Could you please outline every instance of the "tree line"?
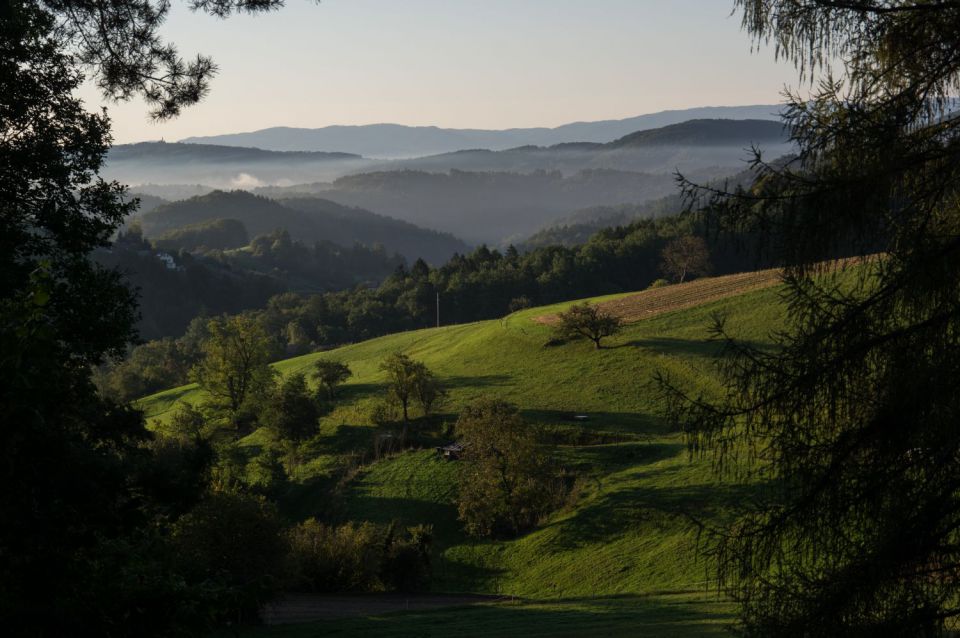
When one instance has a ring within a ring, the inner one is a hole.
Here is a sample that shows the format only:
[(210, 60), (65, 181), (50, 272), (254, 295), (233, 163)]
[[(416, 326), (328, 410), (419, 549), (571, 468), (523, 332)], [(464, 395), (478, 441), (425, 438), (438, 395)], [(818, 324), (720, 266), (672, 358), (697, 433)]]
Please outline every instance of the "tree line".
[[(288, 232), (280, 229), (257, 236), (238, 249), (226, 250), (218, 247), (221, 225), (211, 224), (192, 229), (189, 238), (183, 235), (175, 242), (171, 239), (150, 242), (144, 238), (135, 221), (121, 231), (111, 246), (93, 252), (96, 263), (122, 271), (128, 284), (137, 289), (140, 316), (137, 326), (140, 337), (149, 340), (182, 335), (191, 320), (202, 314), (238, 313), (248, 309), (263, 308), (271, 297), (286, 291), (315, 292), (349, 289), (361, 284), (372, 284), (383, 280), (405, 261), (400, 255), (390, 254), (380, 245), (343, 247), (330, 242), (316, 242), (311, 246), (292, 240)], [(173, 268), (156, 256), (163, 251), (173, 258)], [(231, 229), (239, 235), (245, 235), (245, 230), (241, 227)]]
[[(320, 294), (282, 293), (272, 296), (262, 309), (247, 311), (271, 338), (271, 358), (275, 360), (398, 332), (436, 325), (438, 297), (440, 322), (447, 325), (501, 317), (518, 309), (591, 296), (643, 289), (668, 276), (673, 282), (710, 273), (721, 274), (753, 269), (758, 263), (754, 256), (737, 252), (732, 241), (714, 238), (693, 212), (650, 220), (639, 220), (627, 226), (602, 230), (580, 247), (548, 246), (523, 253), (512, 247), (502, 252), (483, 246), (466, 255), (457, 255), (441, 267), (431, 267), (420, 259), (409, 267), (402, 263), (377, 287), (364, 286)], [(121, 400), (130, 400), (189, 380), (186, 373), (196, 360), (198, 339), (202, 339), (207, 317), (196, 319), (181, 337), (156, 340), (133, 348), (126, 359), (100, 368), (97, 385), (104, 391)]]

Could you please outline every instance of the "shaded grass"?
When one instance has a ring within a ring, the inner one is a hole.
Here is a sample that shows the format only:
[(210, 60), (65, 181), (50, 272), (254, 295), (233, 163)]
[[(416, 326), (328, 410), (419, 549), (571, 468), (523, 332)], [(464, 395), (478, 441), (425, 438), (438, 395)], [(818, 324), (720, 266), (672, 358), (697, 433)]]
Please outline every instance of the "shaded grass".
[(724, 628), (731, 618), (731, 605), (713, 600), (705, 600), (696, 596), (695, 595), (628, 596), (535, 602), (523, 601), (476, 605), (415, 612), (403, 612), (364, 617), (331, 620), (315, 623), (259, 629), (243, 635), (283, 638), (306, 638), (316, 636), (377, 636), (383, 638), (434, 637), (470, 637), (491, 636), (536, 638), (541, 637), (626, 636), (700, 637), (729, 635)]

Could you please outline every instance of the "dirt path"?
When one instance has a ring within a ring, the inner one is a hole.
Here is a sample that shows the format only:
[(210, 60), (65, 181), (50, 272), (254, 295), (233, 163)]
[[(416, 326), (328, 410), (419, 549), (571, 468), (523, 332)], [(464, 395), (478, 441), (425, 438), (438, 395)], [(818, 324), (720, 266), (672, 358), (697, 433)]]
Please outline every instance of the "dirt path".
[(502, 600), (502, 597), (462, 594), (414, 594), (410, 595), (388, 594), (353, 595), (291, 594), (278, 601), (267, 606), (263, 611), (264, 624), (272, 625), (307, 622), (344, 617), (377, 615), (396, 611), (437, 609), (437, 608), (495, 602)]

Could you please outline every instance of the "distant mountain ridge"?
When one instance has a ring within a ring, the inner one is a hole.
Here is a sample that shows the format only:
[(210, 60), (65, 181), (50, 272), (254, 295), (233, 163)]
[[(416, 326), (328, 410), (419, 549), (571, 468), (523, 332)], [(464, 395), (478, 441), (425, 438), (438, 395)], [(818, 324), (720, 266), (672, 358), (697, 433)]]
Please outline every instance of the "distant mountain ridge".
[(339, 152), (301, 151), (281, 151), (269, 150), (253, 147), (243, 147), (231, 145), (195, 144), (168, 143), (160, 141), (118, 145), (112, 147), (109, 153), (111, 159), (125, 161), (140, 159), (147, 157), (155, 161), (181, 162), (212, 161), (224, 162), (267, 161), (273, 160), (336, 161), (362, 158), (355, 154)]
[(569, 142), (607, 143), (638, 131), (663, 127), (691, 120), (705, 119), (778, 120), (782, 105), (750, 105), (746, 106), (722, 106), (663, 111), (624, 119), (589, 122), (576, 122), (552, 128), (540, 127), (499, 130), (443, 128), (432, 126), (408, 126), (396, 124), (377, 124), (350, 126), (339, 125), (316, 128), (275, 127), (248, 132), (208, 136), (196, 136), (183, 139), (182, 143), (249, 147), (277, 151), (334, 151), (376, 158), (405, 158), (479, 148), (495, 150), (504, 150), (521, 146), (549, 146)]
[[(333, 204), (364, 209), (439, 231), (452, 233), (470, 243), (499, 243), (530, 235), (584, 208), (640, 203), (676, 192), (676, 171), (703, 182), (720, 179), (743, 170), (750, 145), (761, 147), (767, 157), (778, 157), (794, 151), (787, 131), (779, 120), (695, 119), (646, 130), (634, 131), (608, 142), (566, 142), (550, 146), (526, 145), (505, 150), (473, 149), (408, 159), (376, 160), (349, 155), (344, 160), (327, 153), (271, 151), (179, 143), (138, 145), (135, 149), (121, 147), (109, 156), (105, 174), (114, 179), (141, 184), (142, 191), (171, 198), (173, 193), (150, 184), (203, 184), (226, 190), (243, 189), (278, 199), (305, 197), (329, 200), (320, 207), (327, 212)], [(272, 214), (283, 217), (295, 212), (274, 210)], [(151, 147), (161, 155), (155, 162), (149, 154)], [(216, 217), (235, 218), (229, 210)], [(288, 219), (296, 227), (302, 219)], [(201, 160), (190, 159), (194, 151)]]
[(615, 148), (679, 145), (700, 146), (732, 145), (741, 144), (745, 141), (756, 144), (763, 143), (783, 143), (788, 139), (787, 131), (780, 121), (753, 119), (738, 120), (722, 119), (695, 119), (654, 129), (642, 130), (624, 136), (606, 145)]

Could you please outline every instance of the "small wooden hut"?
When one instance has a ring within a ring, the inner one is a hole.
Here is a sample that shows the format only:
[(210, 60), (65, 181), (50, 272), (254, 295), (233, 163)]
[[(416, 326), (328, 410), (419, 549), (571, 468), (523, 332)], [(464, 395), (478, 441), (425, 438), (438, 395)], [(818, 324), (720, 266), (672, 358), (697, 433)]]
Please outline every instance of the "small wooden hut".
[(459, 460), (463, 454), (464, 448), (463, 444), (456, 442), (452, 442), (441, 446), (436, 447), (437, 455), (449, 461)]

